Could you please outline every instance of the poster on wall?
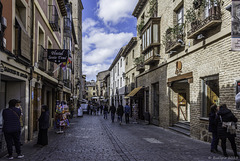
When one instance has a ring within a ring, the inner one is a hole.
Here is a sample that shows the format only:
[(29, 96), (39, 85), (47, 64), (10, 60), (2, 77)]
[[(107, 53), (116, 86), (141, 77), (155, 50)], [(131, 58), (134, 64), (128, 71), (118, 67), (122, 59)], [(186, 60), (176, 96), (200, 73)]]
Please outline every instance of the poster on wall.
[(232, 50), (235, 51), (240, 51), (240, 0), (232, 0), (232, 8), (231, 13), (232, 13), (231, 30), (231, 42)]

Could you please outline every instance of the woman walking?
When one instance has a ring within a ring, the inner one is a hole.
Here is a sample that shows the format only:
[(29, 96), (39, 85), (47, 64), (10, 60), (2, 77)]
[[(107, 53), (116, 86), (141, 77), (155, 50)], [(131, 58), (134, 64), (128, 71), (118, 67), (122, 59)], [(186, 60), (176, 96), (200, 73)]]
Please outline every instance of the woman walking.
[(237, 153), (236, 143), (235, 142), (236, 132), (235, 128), (236, 127), (232, 128), (232, 124), (235, 124), (238, 120), (233, 114), (227, 107), (226, 104), (222, 104), (224, 105), (221, 105), (218, 112), (217, 121), (217, 133), (220, 140), (221, 138), (221, 145), (223, 152), (224, 156), (227, 157), (228, 157), (228, 154), (226, 152), (226, 139), (228, 139), (230, 141), (233, 152), (235, 157), (239, 157)]
[(47, 105), (42, 105), (41, 111), (41, 115), (39, 119), (38, 118), (39, 124), (39, 128), (38, 139), (37, 144), (41, 145), (42, 146), (48, 145), (48, 136), (49, 120), (49, 113)]

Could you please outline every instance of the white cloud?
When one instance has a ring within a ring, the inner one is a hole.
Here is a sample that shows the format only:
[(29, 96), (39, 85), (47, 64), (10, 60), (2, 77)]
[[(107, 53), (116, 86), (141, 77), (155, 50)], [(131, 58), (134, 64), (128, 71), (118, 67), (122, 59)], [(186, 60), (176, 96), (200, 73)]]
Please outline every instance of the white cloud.
[(87, 30), (88, 29), (97, 25), (98, 23), (98, 22), (90, 18), (88, 18), (85, 20), (84, 21), (82, 25), (82, 32), (86, 32)]
[(109, 64), (100, 64), (88, 65), (84, 63), (83, 62), (82, 68), (83, 66), (83, 74), (86, 74), (87, 76), (87, 81), (94, 80), (96, 80), (96, 76), (98, 72), (106, 70), (109, 68)]
[(135, 7), (138, 0), (99, 0), (98, 5), (98, 17), (102, 19), (103, 20), (105, 24), (111, 23), (116, 24), (120, 22), (124, 21), (125, 18), (127, 18), (131, 17), (131, 13), (132, 13)]

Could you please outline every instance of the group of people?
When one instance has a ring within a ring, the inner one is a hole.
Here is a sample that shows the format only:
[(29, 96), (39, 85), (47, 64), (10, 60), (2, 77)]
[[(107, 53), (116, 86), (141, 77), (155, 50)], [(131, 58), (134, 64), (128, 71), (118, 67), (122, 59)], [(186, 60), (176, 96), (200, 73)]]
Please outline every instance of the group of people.
[[(14, 144), (16, 150), (17, 156), (17, 158), (24, 158), (24, 156), (21, 151), (21, 147), (22, 143), (20, 142), (21, 134), (21, 130), (23, 127), (23, 115), (21, 105), (21, 101), (16, 99), (11, 99), (9, 102), (9, 107), (3, 110), (2, 114), (3, 120), (3, 131), (5, 139), (7, 146), (8, 155), (7, 158), (11, 160), (13, 159), (13, 146)], [(42, 105), (41, 110), (41, 115), (37, 121), (39, 122), (39, 130), (37, 144), (43, 146), (47, 145), (48, 143), (48, 138), (49, 118), (49, 111), (47, 106), (46, 105)]]
[(212, 133), (211, 152), (215, 153), (218, 152), (218, 144), (219, 140), (221, 140), (221, 144), (223, 155), (226, 157), (228, 157), (228, 155), (226, 151), (226, 140), (228, 139), (230, 141), (233, 152), (235, 157), (239, 158), (238, 154), (237, 153), (237, 149), (235, 141), (236, 134), (236, 130), (237, 126), (236, 123), (238, 120), (231, 111), (227, 108), (226, 104), (220, 105), (222, 106), (218, 106), (215, 104), (211, 106), (211, 111), (209, 115), (209, 132), (213, 132)]
[(113, 105), (110, 106), (110, 108), (109, 110), (107, 106), (105, 106), (104, 111), (104, 119), (107, 119), (107, 114), (111, 112), (111, 119), (113, 123), (115, 119), (115, 114), (117, 114), (118, 118), (117, 116), (120, 126), (122, 123), (122, 118), (125, 113), (125, 121), (127, 125), (129, 122), (129, 118), (131, 110), (130, 106), (129, 106), (127, 102), (124, 108), (121, 104), (117, 106), (119, 107), (117, 108)]

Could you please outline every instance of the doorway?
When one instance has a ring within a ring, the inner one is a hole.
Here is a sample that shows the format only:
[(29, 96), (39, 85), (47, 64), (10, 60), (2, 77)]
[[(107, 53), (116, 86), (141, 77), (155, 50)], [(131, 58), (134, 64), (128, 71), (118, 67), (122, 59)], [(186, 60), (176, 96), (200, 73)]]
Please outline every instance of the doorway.
[(186, 93), (178, 93), (178, 106), (177, 104), (178, 112), (178, 121), (187, 121), (188, 119), (188, 113), (187, 104), (186, 97)]

